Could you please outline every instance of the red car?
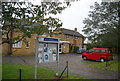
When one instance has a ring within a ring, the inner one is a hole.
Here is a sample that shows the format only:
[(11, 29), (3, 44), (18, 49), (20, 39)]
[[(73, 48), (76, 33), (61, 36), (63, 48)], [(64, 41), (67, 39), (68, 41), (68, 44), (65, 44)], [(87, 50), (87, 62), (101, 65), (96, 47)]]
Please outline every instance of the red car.
[(107, 60), (112, 60), (113, 58), (111, 49), (107, 48), (93, 48), (91, 49), (90, 49), (82, 54), (83, 61), (84, 60), (90, 59), (93, 60), (98, 60), (102, 62), (106, 61)]

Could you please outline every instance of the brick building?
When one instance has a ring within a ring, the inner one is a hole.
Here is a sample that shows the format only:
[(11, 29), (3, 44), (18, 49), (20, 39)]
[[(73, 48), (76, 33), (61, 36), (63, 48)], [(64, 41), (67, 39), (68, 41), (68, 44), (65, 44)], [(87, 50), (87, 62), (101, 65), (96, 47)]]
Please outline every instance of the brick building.
[[(62, 34), (57, 35), (53, 35), (52, 37), (61, 39), (60, 40), (59, 51), (61, 53), (69, 53), (74, 52), (74, 48), (75, 46), (79, 47), (83, 47), (84, 38), (85, 37), (78, 32), (73, 30), (65, 29), (63, 29)], [(27, 38), (27, 41), (26, 42), (22, 41), (19, 42), (15, 44), (13, 44), (13, 51), (12, 49), (14, 55), (15, 54), (35, 54), (35, 40), (37, 39), (35, 39), (38, 35), (34, 34), (33, 34), (31, 38)], [(3, 44), (2, 47), (2, 54), (8, 54), (8, 50), (9, 52), (8, 48), (9, 46), (7, 44)], [(48, 37), (47, 35), (40, 35), (38, 36), (41, 37), (46, 37), (44, 36)]]

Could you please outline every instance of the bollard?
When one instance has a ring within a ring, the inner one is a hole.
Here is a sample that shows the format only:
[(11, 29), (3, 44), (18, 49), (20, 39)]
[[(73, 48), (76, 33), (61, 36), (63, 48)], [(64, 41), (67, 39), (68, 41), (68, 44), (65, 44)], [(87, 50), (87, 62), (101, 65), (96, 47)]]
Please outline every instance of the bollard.
[(106, 55), (106, 66), (107, 68), (109, 64), (108, 63), (108, 55)]
[(22, 73), (21, 74), (22, 70), (20, 68), (19, 70), (19, 75), (20, 81), (23, 79), (21, 77)]
[(67, 78), (68, 76), (68, 61), (66, 61), (67, 65)]

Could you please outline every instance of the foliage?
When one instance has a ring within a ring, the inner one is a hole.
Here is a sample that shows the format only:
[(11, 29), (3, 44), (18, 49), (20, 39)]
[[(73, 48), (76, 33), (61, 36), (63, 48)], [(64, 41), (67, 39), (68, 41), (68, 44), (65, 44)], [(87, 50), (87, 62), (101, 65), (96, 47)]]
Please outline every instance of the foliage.
[[(60, 13), (66, 8), (70, 5), (69, 2), (63, 3), (61, 2), (41, 2), (41, 4), (40, 5), (36, 5), (29, 2), (2, 2), (2, 25), (3, 23), (2, 30), (2, 34), (3, 38), (5, 38), (1, 44), (6, 43), (11, 44), (15, 43), (15, 39), (17, 43), (18, 42), (23, 39), (27, 37), (30, 38), (32, 34), (36, 34), (41, 35), (45, 33), (45, 32), (49, 32), (49, 31), (51, 32), (50, 28), (54, 28), (52, 29), (57, 30), (60, 26), (61, 28), (62, 24), (60, 20), (56, 18), (49, 17), (45, 17), (51, 14), (55, 15)], [(14, 33), (19, 33), (15, 35)], [(63, 5), (64, 4), (64, 7)]]
[[(62, 22), (57, 18), (53, 18), (48, 16), (49, 15), (53, 14), (54, 15), (61, 13), (65, 8), (70, 5), (69, 2), (41, 2), (41, 4), (37, 5), (33, 4), (29, 2), (2, 2), (2, 20), (2, 37), (3, 39), (1, 43), (0, 41), (0, 45), (5, 43), (9, 44), (9, 55), (12, 55), (12, 44), (16, 43), (22, 40), (26, 41), (26, 38), (30, 38), (32, 35), (33, 34), (41, 35), (46, 33), (47, 32), (49, 34), (54, 34), (53, 32), (58, 31), (58, 29), (62, 26)], [(47, 15), (48, 17), (46, 17)], [(52, 28), (52, 31), (51, 30)]]
[(109, 2), (104, 2), (100, 4), (96, 2), (95, 2), (94, 6), (89, 7), (93, 10), (89, 11), (89, 13), (88, 18), (85, 18), (85, 20), (83, 22), (85, 25), (83, 29), (83, 31), (88, 37), (88, 38), (91, 42), (91, 43), (87, 45), (90, 45), (89, 48), (92, 47), (106, 47), (117, 48), (118, 44), (118, 39), (119, 31), (118, 20), (119, 22), (118, 12), (120, 9), (119, 4), (120, 6), (120, 2), (113, 2), (107, 3)]

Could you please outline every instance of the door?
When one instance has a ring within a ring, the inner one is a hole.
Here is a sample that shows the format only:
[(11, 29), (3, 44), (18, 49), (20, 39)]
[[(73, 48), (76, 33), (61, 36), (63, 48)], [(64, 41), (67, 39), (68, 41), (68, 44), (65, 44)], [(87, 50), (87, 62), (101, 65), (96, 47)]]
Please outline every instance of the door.
[(106, 54), (106, 50), (102, 49), (98, 49), (94, 51), (96, 51), (96, 55), (95, 53), (96, 60), (100, 60), (101, 56), (104, 56)]
[(62, 53), (62, 44), (60, 42), (59, 47), (59, 53)]
[(72, 53), (72, 46), (73, 45), (69, 44), (69, 52)]
[(93, 59), (94, 61), (94, 53), (93, 55), (94, 51), (95, 50), (89, 50), (87, 53), (87, 59)]

